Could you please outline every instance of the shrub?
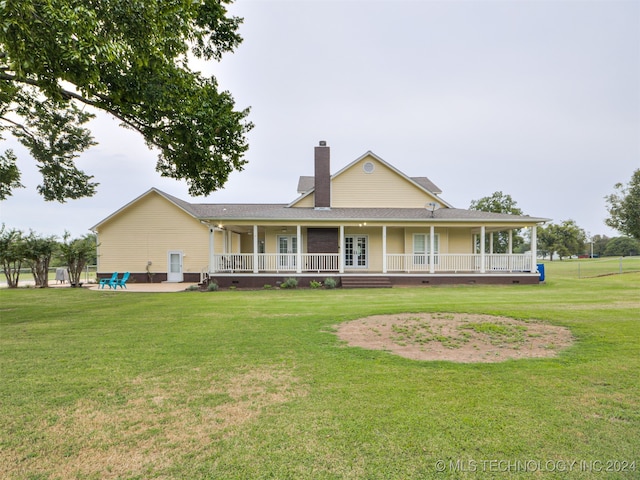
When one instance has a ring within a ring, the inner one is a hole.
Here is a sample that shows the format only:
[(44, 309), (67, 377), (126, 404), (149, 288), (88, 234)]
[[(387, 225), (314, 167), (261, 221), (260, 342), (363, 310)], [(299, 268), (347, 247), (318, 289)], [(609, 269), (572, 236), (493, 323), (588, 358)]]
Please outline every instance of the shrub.
[(298, 283), (297, 279), (293, 278), (287, 278), (280, 286), (280, 288), (290, 288), (292, 289), (297, 287)]
[(219, 287), (219, 286), (217, 283), (213, 282), (208, 284), (207, 290), (210, 292), (214, 291), (218, 291)]
[(314, 280), (313, 279), (310, 283), (310, 288), (314, 289), (323, 287), (322, 286), (322, 283)]
[(337, 283), (335, 279), (330, 277), (324, 280), (324, 286), (329, 289), (332, 289), (336, 288)]
[(263, 289), (271, 289), (272, 287), (273, 286), (269, 284), (265, 284), (263, 287)]

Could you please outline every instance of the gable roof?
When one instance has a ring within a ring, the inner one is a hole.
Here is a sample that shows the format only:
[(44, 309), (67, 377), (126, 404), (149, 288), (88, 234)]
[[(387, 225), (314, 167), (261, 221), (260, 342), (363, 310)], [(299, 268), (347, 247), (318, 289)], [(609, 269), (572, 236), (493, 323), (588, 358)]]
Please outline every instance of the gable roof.
[(442, 191), (426, 177), (409, 177), (372, 152), (368, 151), (330, 177), (332, 181), (366, 157), (371, 157), (414, 186), (436, 199), (445, 207), (432, 211), (426, 208), (356, 208), (334, 207), (327, 209), (316, 209), (312, 207), (291, 207), (315, 191), (315, 180), (313, 176), (301, 176), (298, 185), (298, 191), (301, 195), (290, 204), (232, 204), (190, 203), (152, 187), (89, 229), (94, 231), (144, 198), (152, 194), (158, 195), (198, 221), (231, 221), (246, 222), (263, 220), (268, 221), (309, 221), (313, 222), (332, 221), (341, 221), (374, 222), (378, 221), (415, 222), (426, 221), (440, 223), (461, 222), (459, 223), (484, 222), (498, 224), (531, 225), (550, 221), (550, 219), (461, 209), (454, 208), (437, 196)]
[(154, 187), (153, 187), (132, 200), (90, 228), (91, 231), (94, 231), (103, 224), (109, 221), (142, 199), (153, 193), (157, 194), (176, 206), (194, 218), (199, 219), (198, 215), (194, 210), (194, 205), (164, 192)]
[(276, 220), (289, 221), (347, 221), (370, 222), (383, 221), (414, 222), (427, 221), (439, 223), (453, 221), (463, 223), (492, 222), (506, 224), (533, 224), (546, 222), (551, 219), (480, 211), (451, 208), (438, 209), (433, 212), (423, 208), (333, 208), (329, 210), (319, 210), (311, 207), (299, 208), (291, 208), (286, 204), (232, 204), (190, 203), (152, 187), (89, 229), (93, 231), (152, 193), (159, 195), (182, 210), (188, 215), (200, 221), (272, 221)]
[[(441, 205), (451, 209), (453, 207), (437, 195), (443, 192), (427, 177), (410, 177), (405, 174), (393, 166), (371, 151), (368, 151), (331, 176), (330, 179), (332, 181), (362, 160), (367, 157), (371, 157), (388, 168), (399, 176), (415, 186), (424, 192), (436, 198)], [(308, 196), (315, 191), (315, 176), (300, 176), (297, 191), (301, 195), (288, 205), (292, 206)]]

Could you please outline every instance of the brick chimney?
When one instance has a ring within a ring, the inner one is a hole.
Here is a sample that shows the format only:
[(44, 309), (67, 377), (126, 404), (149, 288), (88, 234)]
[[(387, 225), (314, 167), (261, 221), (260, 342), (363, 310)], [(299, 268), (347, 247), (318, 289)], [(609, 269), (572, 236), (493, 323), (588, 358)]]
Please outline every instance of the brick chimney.
[(326, 145), (326, 141), (320, 141), (318, 146), (315, 147), (315, 183), (314, 185), (315, 209), (329, 209), (331, 205), (330, 163), (330, 148)]

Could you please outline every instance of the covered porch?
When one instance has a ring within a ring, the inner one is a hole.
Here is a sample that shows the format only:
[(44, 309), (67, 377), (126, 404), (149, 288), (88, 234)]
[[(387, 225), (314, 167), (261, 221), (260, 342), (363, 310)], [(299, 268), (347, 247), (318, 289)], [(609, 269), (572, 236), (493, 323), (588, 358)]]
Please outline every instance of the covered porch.
[[(502, 226), (452, 226), (438, 225), (434, 222), (429, 225), (393, 225), (341, 224), (336, 226), (280, 225), (218, 225), (210, 230), (209, 264), (202, 272), (202, 278), (223, 278), (227, 276), (253, 276), (277, 278), (281, 275), (301, 277), (310, 276), (376, 276), (393, 277), (456, 276), (494, 276), (502, 274), (535, 276), (537, 272), (536, 225), (528, 226), (533, 247), (528, 253), (513, 253), (512, 228), (506, 229)], [(493, 234), (500, 231), (509, 232), (507, 252), (493, 252)]]

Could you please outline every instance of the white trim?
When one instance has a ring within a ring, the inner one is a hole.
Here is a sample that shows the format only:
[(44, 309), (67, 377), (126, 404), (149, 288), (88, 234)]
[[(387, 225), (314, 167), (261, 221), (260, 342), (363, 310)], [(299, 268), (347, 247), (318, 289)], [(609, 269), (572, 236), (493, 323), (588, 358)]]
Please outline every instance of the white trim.
[(339, 236), (340, 234), (339, 243), (339, 273), (344, 273), (345, 269), (345, 257), (344, 259), (345, 244), (344, 237), (345, 239), (344, 230), (344, 225), (340, 225), (339, 230)]
[(258, 257), (258, 225), (254, 223), (253, 228), (253, 262), (254, 264), (253, 273), (257, 273), (259, 272)]
[(382, 261), (382, 273), (387, 273), (387, 229), (386, 225), (382, 225), (382, 256), (383, 254)]
[(297, 238), (296, 241), (297, 245), (296, 252), (296, 273), (302, 273), (302, 247), (303, 243), (301, 231), (301, 226), (299, 223), (296, 227), (296, 234)]
[(537, 272), (537, 227), (532, 225), (531, 230), (531, 252), (532, 272)]
[(486, 228), (483, 224), (481, 227), (480, 240), (480, 273), (486, 273), (486, 255), (485, 251), (486, 251), (485, 245), (486, 237)]
[[(434, 225), (430, 225), (430, 246), (429, 255), (430, 273), (435, 273), (435, 237), (436, 239), (435, 229)], [(438, 237), (438, 251), (440, 247), (440, 240)]]

